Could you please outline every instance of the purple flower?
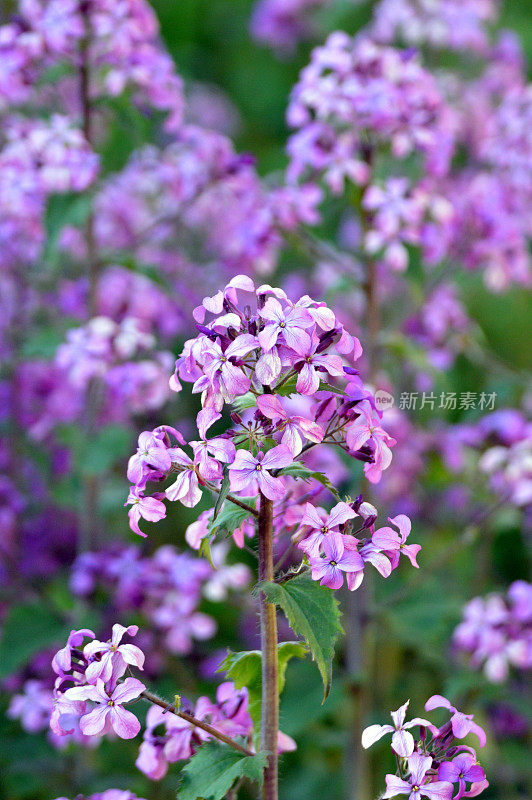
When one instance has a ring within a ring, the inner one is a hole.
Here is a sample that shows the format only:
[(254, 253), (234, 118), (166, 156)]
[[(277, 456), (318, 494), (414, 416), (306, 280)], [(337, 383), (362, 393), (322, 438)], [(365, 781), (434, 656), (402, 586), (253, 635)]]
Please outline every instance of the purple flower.
[(144, 497), (143, 492), (133, 486), (124, 505), (133, 504), (128, 513), (130, 528), (139, 535), (145, 538), (147, 535), (142, 532), (139, 527), (139, 520), (142, 518), (152, 522), (157, 522), (166, 517), (166, 509), (164, 504), (160, 498), (164, 497), (164, 493), (157, 493), (157, 496), (148, 497)]
[(226, 401), (230, 402), (234, 397), (245, 394), (251, 386), (251, 380), (245, 373), (242, 368), (235, 363), (244, 357), (251, 351), (257, 348), (257, 341), (255, 337), (247, 333), (238, 337), (228, 345), (225, 351), (216, 342), (209, 342), (205, 347), (205, 374), (213, 387), (220, 391)]
[(356, 512), (346, 503), (340, 501), (331, 511), (329, 516), (323, 515), (323, 519), (316, 508), (310, 503), (306, 503), (304, 512), (301, 518), (301, 525), (310, 527), (308, 536), (300, 542), (300, 548), (314, 557), (318, 557), (320, 546), (326, 536), (332, 533), (340, 533), (339, 528), (349, 520), (357, 516)]
[(261, 450), (255, 458), (250, 452), (243, 450), (238, 450), (233, 464), (229, 466), (230, 481), (232, 490), (249, 494), (250, 496), (255, 495), (260, 491), (270, 500), (282, 500), (286, 490), (282, 478), (271, 475), (271, 470), (288, 466), (293, 460), (292, 455), (286, 447), (279, 445), (264, 454)]
[(411, 521), (406, 515), (402, 514), (388, 520), (399, 529), (399, 534), (391, 528), (386, 526), (375, 531), (372, 536), (372, 543), (381, 551), (387, 555), (391, 562), (393, 570), (397, 567), (399, 560), (399, 556), (401, 552), (408, 557), (414, 567), (419, 568), (417, 561), (417, 555), (421, 549), (421, 545), (406, 545), (405, 543), (411, 531)]
[[(161, 432), (149, 432), (145, 431), (139, 435), (137, 452), (129, 459), (127, 472), (127, 476), (130, 481), (135, 484), (140, 484), (145, 477), (151, 470), (165, 474), (171, 469), (171, 457), (168, 449), (162, 439)], [(179, 440), (181, 444), (185, 443), (182, 436), (179, 434)]]
[(219, 462), (230, 463), (234, 460), (236, 452), (235, 445), (228, 438), (218, 437), (206, 440), (206, 431), (222, 416), (212, 408), (206, 408), (198, 413), (197, 422), (201, 441), (190, 441), (196, 459), (198, 460), (200, 473), (209, 480), (219, 480), (222, 476), (222, 469)]
[(60, 649), (55, 655), (52, 660), (52, 668), (57, 675), (61, 676), (70, 671), (72, 664), (72, 651), (80, 647), (85, 637), (95, 638), (94, 632), (89, 629), (80, 629), (78, 630), (72, 630), (68, 638), (67, 643), (64, 648)]
[(395, 444), (395, 440), (387, 434), (379, 424), (379, 421), (374, 418), (371, 406), (368, 401), (363, 400), (355, 408), (355, 412), (359, 415), (354, 419), (349, 421), (346, 430), (346, 442), (349, 449), (354, 453), (358, 452), (365, 444), (370, 444), (374, 447), (373, 462), (364, 465), (365, 476), (373, 483), (380, 481), (381, 473), (391, 464), (392, 456), (390, 448)]
[(382, 796), (382, 800), (386, 800), (401, 795), (408, 795), (409, 800), (418, 800), (422, 797), (426, 797), (430, 800), (451, 800), (453, 791), (452, 783), (441, 781), (424, 783), (426, 775), (432, 764), (432, 757), (422, 755), (416, 752), (408, 758), (408, 766), (410, 773), (408, 780), (404, 780), (394, 775), (386, 775), (386, 782), (387, 790)]
[(471, 795), (466, 794), (466, 781), (473, 784), (484, 782), (486, 778), (484, 770), (476, 763), (476, 759), (470, 753), (461, 753), (450, 761), (446, 761), (441, 764), (438, 769), (438, 777), (440, 780), (447, 781), (454, 784), (458, 781), (458, 791), (453, 800), (460, 800), (462, 797)]
[(202, 491), (199, 486), (199, 463), (194, 458), (194, 462), (181, 448), (174, 448), (172, 451), (172, 462), (182, 468), (177, 477), (175, 482), (168, 487), (165, 492), (166, 497), (171, 501), (175, 501), (179, 500), (187, 507), (194, 507), (200, 500), (202, 496)]
[[(103, 642), (96, 640), (86, 645), (83, 652), (85, 657), (91, 662), (85, 672), (87, 681), (94, 684), (99, 678), (105, 682), (119, 678), (124, 674), (127, 665), (137, 666), (142, 671), (145, 657), (140, 648), (132, 644), (119, 644), (126, 633), (133, 637), (138, 631), (138, 626), (132, 625), (127, 628), (119, 624), (114, 624), (112, 630), (112, 636), (109, 641)], [(101, 655), (100, 661), (94, 660), (96, 655)]]
[(342, 360), (340, 356), (316, 352), (319, 346), (319, 338), (314, 335), (310, 343), (306, 345), (302, 342), (297, 342), (293, 349), (297, 355), (293, 359), (293, 365), (298, 373), (296, 387), (298, 392), (305, 395), (312, 395), (318, 391), (320, 383), (320, 372), (327, 372), (331, 375), (338, 377), (344, 375)]
[(393, 733), (391, 746), (395, 753), (402, 757), (410, 757), (414, 751), (414, 737), (409, 733), (408, 729), (418, 725), (424, 726), (432, 730), (437, 731), (428, 720), (417, 718), (405, 723), (406, 712), (410, 701), (409, 700), (396, 711), (391, 713), (394, 725), (371, 725), (363, 731), (362, 738), (362, 746), (367, 749), (387, 733)]
[(447, 709), (452, 713), (451, 720), (452, 732), (456, 738), (460, 739), (466, 737), (469, 733), (473, 733), (478, 737), (481, 748), (486, 745), (486, 735), (483, 729), (477, 724), (473, 722), (473, 715), (467, 715), (461, 712), (458, 712), (456, 708), (452, 706), (448, 700), (442, 696), (438, 695), (434, 695), (425, 703), (425, 710), (430, 711), (436, 708), (442, 707)]
[(282, 432), (281, 443), (289, 449), (294, 458), (301, 452), (303, 445), (303, 437), (318, 444), (323, 440), (325, 432), (321, 425), (302, 416), (296, 415), (290, 417), (282, 405), (278, 395), (267, 394), (257, 397), (257, 405), (261, 413), (279, 425)]
[(67, 700), (94, 701), (97, 705), (93, 710), (81, 717), (80, 726), (82, 733), (88, 736), (97, 736), (105, 734), (112, 729), (120, 738), (129, 739), (133, 738), (140, 732), (140, 722), (133, 714), (122, 707), (124, 703), (137, 699), (146, 688), (139, 680), (129, 677), (124, 682), (119, 684), (110, 695), (106, 690), (104, 683), (100, 678), (95, 686), (91, 685), (76, 687), (67, 690), (64, 695)]
[(343, 583), (343, 572), (350, 573), (358, 572), (363, 569), (363, 561), (359, 553), (345, 547), (342, 535), (338, 533), (330, 533), (324, 538), (322, 543), (325, 557), (316, 556), (310, 558), (312, 578), (320, 581), (321, 585), (325, 585), (334, 590), (340, 588)]
[(294, 349), (301, 347), (308, 349), (311, 343), (310, 336), (304, 331), (313, 326), (314, 322), (312, 317), (306, 309), (299, 307), (284, 309), (276, 298), (270, 297), (265, 303), (264, 308), (259, 311), (260, 316), (267, 322), (264, 328), (257, 336), (260, 346), (266, 351), (270, 351), (277, 343), (278, 337), (282, 336), (284, 342), (289, 348)]

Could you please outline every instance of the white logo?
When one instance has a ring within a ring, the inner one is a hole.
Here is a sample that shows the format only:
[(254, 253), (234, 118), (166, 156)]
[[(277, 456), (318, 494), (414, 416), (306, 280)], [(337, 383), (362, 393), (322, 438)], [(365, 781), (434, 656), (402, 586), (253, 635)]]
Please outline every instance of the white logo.
[(391, 394), (384, 390), (378, 389), (375, 394), (375, 404), (378, 410), (383, 411), (390, 408), (394, 405), (394, 398)]

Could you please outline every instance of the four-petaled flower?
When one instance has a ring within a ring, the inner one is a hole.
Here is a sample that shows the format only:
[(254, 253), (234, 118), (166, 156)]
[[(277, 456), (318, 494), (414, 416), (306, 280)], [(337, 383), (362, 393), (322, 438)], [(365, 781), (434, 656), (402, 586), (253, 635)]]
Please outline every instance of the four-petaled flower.
[(295, 458), (300, 453), (303, 447), (303, 437), (315, 443), (319, 443), (323, 440), (325, 432), (321, 425), (299, 415), (289, 416), (287, 412), (283, 407), (278, 395), (266, 394), (257, 397), (257, 405), (261, 413), (279, 426), (282, 433), (281, 444), (287, 447)]
[[(447, 781), (454, 784), (458, 782), (458, 791), (453, 800), (460, 800), (461, 797), (476, 796), (466, 791), (466, 782), (474, 784), (481, 784), (483, 789), (487, 787), (487, 783), (484, 770), (477, 764), (474, 756), (469, 753), (461, 753), (450, 761), (445, 761), (438, 767), (438, 777), (440, 780)], [(476, 787), (470, 787), (475, 791)]]
[(309, 344), (300, 341), (296, 343), (293, 349), (297, 355), (293, 357), (293, 365), (298, 374), (296, 385), (297, 391), (304, 395), (312, 395), (318, 391), (320, 384), (320, 372), (326, 372), (335, 377), (344, 376), (343, 364), (340, 356), (328, 354), (322, 354), (318, 352), (319, 340), (315, 334)]
[(405, 543), (411, 531), (411, 521), (405, 514), (401, 514), (393, 518), (388, 518), (389, 522), (399, 529), (399, 533), (387, 526), (380, 528), (373, 533), (372, 539), (372, 543), (388, 556), (391, 562), (392, 570), (396, 568), (399, 562), (400, 552), (406, 555), (414, 567), (419, 568), (417, 561), (417, 555), (421, 549), (421, 546), (416, 544), (406, 545)]
[(219, 480), (222, 476), (222, 468), (219, 462), (230, 463), (234, 460), (236, 452), (235, 445), (230, 439), (222, 437), (206, 438), (207, 430), (222, 416), (214, 408), (204, 408), (197, 414), (197, 423), (201, 441), (190, 441), (191, 445), (199, 466), (200, 473), (209, 480)]
[(215, 390), (220, 392), (226, 401), (231, 401), (234, 397), (245, 394), (251, 386), (251, 380), (240, 367), (234, 363), (245, 357), (251, 351), (257, 347), (257, 341), (255, 337), (249, 334), (243, 334), (230, 343), (224, 351), (217, 342), (209, 342), (205, 347), (205, 358), (204, 371)]
[(445, 697), (438, 695), (434, 695), (425, 703), (425, 711), (431, 711), (436, 708), (442, 707), (448, 709), (452, 715), (450, 720), (454, 736), (459, 739), (463, 738), (470, 733), (474, 733), (478, 737), (481, 748), (486, 745), (486, 735), (483, 729), (477, 724), (473, 722), (473, 714), (467, 715), (458, 711)]
[(265, 351), (270, 351), (277, 343), (279, 336), (283, 338), (285, 344), (292, 349), (299, 347), (310, 348), (310, 336), (303, 330), (313, 325), (313, 318), (307, 310), (301, 307), (283, 308), (277, 299), (269, 297), (259, 314), (266, 322), (264, 329), (258, 334), (257, 338), (260, 345)]
[(418, 800), (422, 797), (426, 797), (430, 800), (451, 800), (453, 791), (453, 785), (446, 781), (440, 781), (424, 783), (428, 771), (432, 764), (432, 757), (422, 755), (416, 752), (408, 758), (408, 766), (410, 775), (407, 781), (394, 775), (386, 775), (386, 782), (387, 790), (382, 796), (382, 800), (386, 800), (401, 795), (408, 795), (409, 800)]
[(164, 504), (161, 499), (165, 496), (164, 493), (155, 493), (153, 496), (145, 497), (142, 491), (134, 486), (132, 486), (125, 505), (132, 505), (128, 512), (130, 527), (137, 534), (145, 538), (147, 535), (140, 530), (139, 525), (140, 518), (153, 522), (159, 521), (166, 517), (166, 509)]
[(95, 638), (94, 632), (89, 629), (81, 629), (77, 630), (72, 630), (68, 638), (66, 645), (56, 653), (52, 660), (52, 668), (57, 675), (61, 676), (70, 671), (72, 664), (72, 651), (78, 648), (82, 643), (85, 637)]
[(363, 560), (358, 552), (345, 547), (342, 535), (338, 533), (330, 533), (322, 542), (324, 557), (318, 556), (310, 558), (310, 562), (313, 579), (332, 589), (339, 589), (343, 583), (343, 572), (350, 573), (357, 572), (363, 569)]
[[(132, 625), (127, 628), (119, 624), (114, 624), (112, 630), (112, 638), (106, 642), (96, 640), (87, 644), (83, 651), (85, 657), (91, 662), (84, 673), (88, 683), (95, 683), (99, 678), (106, 682), (115, 677), (121, 677), (126, 669), (126, 664), (134, 666), (142, 670), (145, 657), (140, 648), (132, 644), (119, 644), (126, 633), (133, 637), (138, 631), (138, 625)], [(97, 654), (102, 656), (99, 661), (93, 660)]]
[(67, 700), (92, 701), (96, 703), (96, 707), (80, 718), (80, 731), (87, 736), (96, 736), (105, 734), (112, 729), (120, 737), (126, 739), (134, 738), (140, 731), (140, 723), (136, 716), (122, 707), (122, 704), (129, 702), (138, 698), (147, 687), (135, 678), (128, 677), (124, 682), (119, 684), (110, 695), (106, 690), (104, 683), (100, 678), (95, 685), (90, 685), (74, 687), (65, 691), (64, 696)]
[(391, 715), (394, 725), (371, 725), (363, 731), (362, 738), (362, 746), (366, 749), (368, 748), (388, 733), (393, 733), (392, 740), (392, 748), (396, 754), (402, 757), (410, 757), (414, 751), (414, 738), (407, 730), (417, 725), (424, 726), (437, 733), (437, 729), (428, 721), (421, 718), (417, 718), (405, 723), (406, 712), (410, 701), (409, 700), (392, 714)]
[(260, 491), (269, 499), (273, 501), (282, 499), (286, 491), (285, 486), (281, 478), (272, 475), (271, 470), (277, 469), (288, 466), (293, 460), (292, 455), (286, 446), (280, 445), (265, 453), (260, 450), (256, 457), (246, 450), (238, 450), (233, 464), (229, 466), (231, 490), (242, 492), (250, 496), (255, 495)]
[(306, 503), (303, 515), (301, 519), (301, 525), (310, 527), (310, 531), (308, 536), (300, 542), (299, 547), (310, 555), (316, 557), (319, 555), (320, 546), (326, 536), (332, 533), (339, 533), (340, 526), (357, 516), (356, 512), (345, 502), (340, 502), (333, 508), (328, 516), (323, 513), (323, 519), (316, 507), (309, 503)]

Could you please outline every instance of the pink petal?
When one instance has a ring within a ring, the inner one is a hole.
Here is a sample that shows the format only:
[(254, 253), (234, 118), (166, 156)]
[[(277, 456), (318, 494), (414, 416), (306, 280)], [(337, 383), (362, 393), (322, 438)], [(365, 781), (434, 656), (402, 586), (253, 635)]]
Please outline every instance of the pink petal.
[(357, 516), (356, 512), (345, 502), (341, 502), (332, 508), (328, 521), (328, 528), (336, 528), (350, 519), (352, 519)]
[(137, 679), (128, 677), (125, 681), (117, 686), (112, 695), (112, 700), (116, 703), (122, 704), (138, 698), (142, 692), (146, 689), (145, 685)]
[(134, 714), (119, 705), (110, 707), (110, 721), (114, 730), (119, 737), (125, 739), (131, 739), (138, 735), (141, 727), (140, 723)]
[(407, 757), (411, 756), (414, 750), (414, 738), (408, 731), (400, 730), (394, 733), (392, 737), (392, 748), (400, 757)]
[(405, 794), (410, 795), (411, 793), (412, 785), (396, 776), (387, 774), (386, 777), (386, 784), (387, 790), (382, 796), (382, 800), (388, 800), (388, 798), (392, 798), (399, 794), (400, 795)]
[(108, 724), (107, 717), (111, 707), (103, 704), (98, 706), (88, 714), (81, 717), (79, 725), (81, 732), (85, 735), (90, 736), (99, 735), (105, 732)]

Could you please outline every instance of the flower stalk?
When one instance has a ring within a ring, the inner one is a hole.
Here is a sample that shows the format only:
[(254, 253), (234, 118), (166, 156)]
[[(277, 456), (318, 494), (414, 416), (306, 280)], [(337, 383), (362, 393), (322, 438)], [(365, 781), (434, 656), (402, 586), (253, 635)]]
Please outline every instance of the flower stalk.
[[(261, 751), (267, 755), (268, 761), (264, 774), (262, 796), (263, 800), (278, 800), (278, 735), (279, 713), (278, 672), (278, 653), (276, 607), (267, 601), (265, 595), (261, 592), (260, 603), (261, 647), (262, 655), (262, 704), (261, 727)], [(259, 581), (272, 581), (274, 577), (273, 542), (273, 502), (261, 493), (258, 525)]]

